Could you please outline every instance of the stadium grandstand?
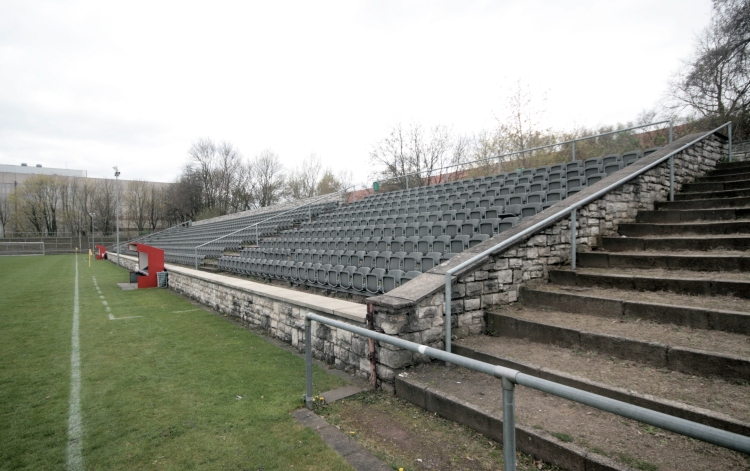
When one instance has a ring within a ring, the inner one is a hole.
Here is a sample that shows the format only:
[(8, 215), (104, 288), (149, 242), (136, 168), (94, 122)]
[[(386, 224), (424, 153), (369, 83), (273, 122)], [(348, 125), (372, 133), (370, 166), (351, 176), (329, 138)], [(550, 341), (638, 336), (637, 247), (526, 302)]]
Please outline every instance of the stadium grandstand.
[[(140, 238), (139, 242), (164, 249), (166, 261), (185, 265), (214, 266), (221, 271), (260, 278), (282, 280), (295, 284), (368, 296), (389, 292), (435, 266), (532, 216), (652, 153), (659, 149), (652, 148), (558, 164), (526, 169), (402, 190), (372, 194), (351, 203), (339, 193), (180, 225)], [(131, 255), (126, 243), (120, 246), (120, 253)]]

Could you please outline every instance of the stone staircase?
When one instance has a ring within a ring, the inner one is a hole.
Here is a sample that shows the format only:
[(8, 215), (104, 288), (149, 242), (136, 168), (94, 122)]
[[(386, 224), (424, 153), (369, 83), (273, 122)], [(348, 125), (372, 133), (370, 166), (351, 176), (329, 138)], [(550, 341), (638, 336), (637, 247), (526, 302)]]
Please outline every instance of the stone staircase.
[[(528, 284), (522, 289), (518, 303), (486, 312), (488, 336), (473, 337), (454, 343), (454, 353), (505, 366), (585, 390), (744, 435), (750, 436), (750, 162), (720, 164), (715, 171), (684, 186), (673, 202), (659, 203), (654, 211), (641, 211), (634, 223), (619, 226), (619, 236), (603, 237), (597, 251), (578, 253), (578, 269), (561, 268), (550, 270), (548, 282)], [(642, 469), (655, 470), (750, 469), (750, 457), (522, 387), (516, 387), (516, 417), (519, 448), (566, 469)], [(502, 416), (501, 387), (497, 380), (459, 368), (433, 365), (412, 370), (396, 380), (397, 394), (498, 439), (501, 435), (497, 425)]]

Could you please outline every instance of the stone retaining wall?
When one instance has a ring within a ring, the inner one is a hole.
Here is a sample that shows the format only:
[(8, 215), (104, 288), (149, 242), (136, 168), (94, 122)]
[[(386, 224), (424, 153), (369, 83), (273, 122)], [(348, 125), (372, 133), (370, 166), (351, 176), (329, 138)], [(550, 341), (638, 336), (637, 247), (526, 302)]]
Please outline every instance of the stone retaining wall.
[[(487, 257), (466, 269), (452, 282), (452, 333), (456, 337), (485, 333), (484, 310), (488, 307), (517, 301), (519, 288), (525, 281), (547, 278), (549, 268), (570, 262), (571, 243), (571, 224), (569, 207), (610, 184), (638, 170), (697, 138), (701, 134), (694, 134), (683, 138), (647, 157), (642, 159), (531, 218), (524, 219), (520, 224), (458, 255), (407, 284), (388, 293), (368, 300), (374, 305), (375, 326), (382, 328), (384, 332), (440, 349), (444, 348), (444, 289), (447, 270), (492, 247), (552, 215), (559, 215), (556, 222), (503, 252)], [(668, 200), (669, 190), (669, 167), (666, 161), (578, 210), (576, 243), (579, 251), (587, 251), (598, 246), (601, 236), (616, 234), (619, 224), (634, 222), (639, 210), (653, 210), (656, 202)], [(720, 135), (714, 135), (675, 155), (675, 193), (685, 184), (713, 169), (722, 156), (726, 155), (726, 140)], [(388, 345), (379, 345), (377, 376), (385, 389), (391, 389), (396, 372), (400, 369), (427, 360), (418, 354), (396, 349)]]
[[(363, 327), (363, 323), (319, 311), (291, 300), (285, 301), (240, 289), (217, 281), (202, 279), (173, 269), (168, 271), (169, 288), (187, 296), (222, 313), (263, 329), (271, 336), (290, 344), (299, 350), (304, 352), (304, 330), (305, 326), (304, 315), (310, 312)], [(359, 377), (369, 378), (370, 367), (368, 341), (347, 331), (312, 322), (313, 356)], [(135, 265), (135, 260), (122, 255), (122, 267), (133, 271)], [(109, 254), (109, 260), (116, 264), (116, 254)]]

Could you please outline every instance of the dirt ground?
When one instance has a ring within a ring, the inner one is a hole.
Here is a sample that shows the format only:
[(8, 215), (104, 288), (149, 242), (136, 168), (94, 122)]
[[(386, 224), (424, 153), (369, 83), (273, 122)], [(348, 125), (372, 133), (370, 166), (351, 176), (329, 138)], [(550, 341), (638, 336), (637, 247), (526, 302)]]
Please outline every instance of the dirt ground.
[[(527, 425), (550, 434), (563, 441), (571, 442), (597, 453), (607, 456), (622, 463), (641, 470), (680, 471), (715, 469), (728, 470), (750, 470), (750, 456), (738, 453), (601, 411), (531, 389), (517, 386), (515, 395), (517, 423)], [(487, 410), (502, 414), (502, 389), (497, 379), (461, 368), (429, 365), (410, 370), (408, 375), (434, 388), (478, 405)]]
[[(402, 468), (406, 471), (415, 470), (503, 470), (502, 445), (465, 427), (426, 411), (388, 393), (373, 391), (368, 391), (317, 409), (317, 413), (323, 415), (329, 423), (350, 434), (360, 444), (396, 470)], [(517, 453), (517, 468), (524, 471), (541, 470), (560, 470), (555, 467), (522, 453)]]

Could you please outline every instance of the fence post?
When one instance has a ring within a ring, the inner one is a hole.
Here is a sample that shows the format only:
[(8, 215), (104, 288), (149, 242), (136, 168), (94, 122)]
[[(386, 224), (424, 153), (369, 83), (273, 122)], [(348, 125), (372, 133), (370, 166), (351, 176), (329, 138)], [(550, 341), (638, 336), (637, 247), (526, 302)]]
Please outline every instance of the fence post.
[(572, 144), (572, 160), (573, 162), (576, 161), (576, 141), (573, 141)]
[(409, 184), (408, 175), (405, 175), (406, 188), (408, 191), (409, 187)]
[(514, 407), (514, 383), (504, 377), (502, 378), (503, 398), (503, 437), (504, 467), (505, 471), (516, 471), (516, 441), (515, 430)]
[(306, 373), (306, 394), (305, 398), (306, 406), (310, 411), (313, 407), (312, 402), (313, 397), (312, 374), (312, 362), (311, 321), (307, 316), (305, 319), (305, 351)]
[(733, 161), (732, 148), (732, 123), (730, 122), (728, 126), (728, 161), (731, 162)]
[(576, 221), (576, 217), (577, 209), (574, 208), (571, 213), (571, 269), (574, 270), (576, 269), (576, 240), (577, 236)]
[(672, 143), (673, 141), (673, 123), (672, 119), (670, 119), (669, 124), (669, 143)]

